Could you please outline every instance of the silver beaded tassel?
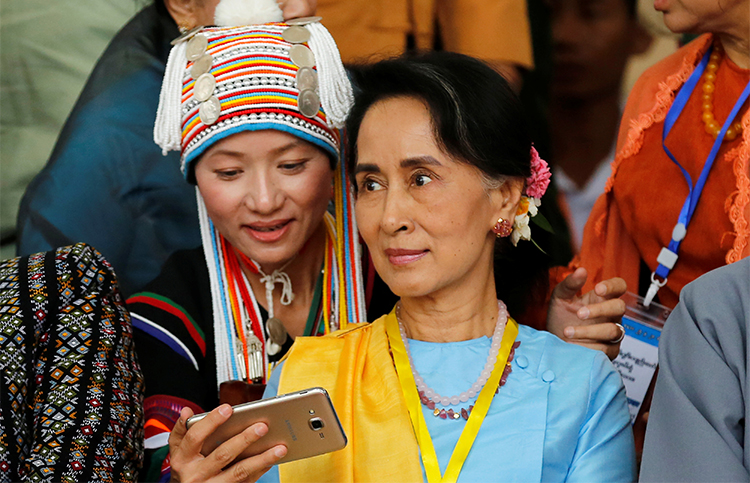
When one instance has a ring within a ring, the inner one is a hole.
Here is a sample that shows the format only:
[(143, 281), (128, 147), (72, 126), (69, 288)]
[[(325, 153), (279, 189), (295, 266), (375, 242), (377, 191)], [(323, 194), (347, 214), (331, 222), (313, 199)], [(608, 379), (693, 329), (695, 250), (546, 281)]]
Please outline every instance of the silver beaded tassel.
[(318, 74), (320, 78), (319, 85), (321, 104), (330, 126), (340, 129), (344, 127), (345, 121), (353, 104), (353, 90), (343, 65), (336, 43), (326, 28), (318, 22), (306, 25), (311, 34), (308, 44), (316, 58)]

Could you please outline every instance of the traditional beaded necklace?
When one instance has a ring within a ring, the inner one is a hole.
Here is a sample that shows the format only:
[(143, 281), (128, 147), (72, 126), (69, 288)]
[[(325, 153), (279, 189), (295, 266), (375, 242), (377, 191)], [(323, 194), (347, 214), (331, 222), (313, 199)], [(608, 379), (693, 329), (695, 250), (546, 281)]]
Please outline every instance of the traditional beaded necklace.
[[(466, 408), (459, 408), (455, 411), (451, 408), (447, 409), (435, 407), (439, 405), (446, 407), (451, 405), (456, 406), (462, 403), (466, 403), (470, 398), (474, 398), (484, 387), (496, 363), (504, 332), (508, 319), (507, 307), (503, 302), (498, 300), (498, 316), (492, 338), (491, 344), (484, 368), (477, 379), (468, 390), (464, 391), (458, 395), (450, 396), (442, 396), (428, 386), (418, 372), (412, 359), (407, 336), (400, 315), (401, 306), (400, 301), (396, 308), (396, 316), (398, 321), (400, 334), (403, 341), (420, 398), (422, 404), (433, 410), (433, 416), (443, 419), (450, 419), (457, 420), (462, 418), (467, 421), (474, 406), (470, 405)], [(499, 392), (499, 387), (503, 386), (512, 370), (510, 364), (514, 357), (515, 349), (520, 345), (520, 341), (516, 341), (513, 345), (500, 381), (495, 393)]]
[[(715, 140), (721, 130), (722, 126), (714, 117), (713, 110), (713, 98), (716, 87), (715, 88), (716, 75), (722, 56), (722, 49), (721, 44), (717, 42), (714, 46), (714, 50), (711, 54), (703, 76), (702, 97), (702, 119), (707, 133), (712, 135)], [(733, 141), (742, 131), (742, 126), (740, 122), (737, 122), (727, 129), (723, 141)]]

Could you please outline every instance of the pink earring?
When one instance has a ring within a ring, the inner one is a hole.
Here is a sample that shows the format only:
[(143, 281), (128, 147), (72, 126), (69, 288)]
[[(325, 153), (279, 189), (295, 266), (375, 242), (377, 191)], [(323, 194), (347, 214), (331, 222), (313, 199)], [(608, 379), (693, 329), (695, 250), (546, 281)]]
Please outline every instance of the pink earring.
[(492, 231), (495, 233), (498, 238), (502, 237), (506, 237), (510, 235), (512, 231), (512, 226), (510, 222), (500, 217), (497, 222), (494, 226)]

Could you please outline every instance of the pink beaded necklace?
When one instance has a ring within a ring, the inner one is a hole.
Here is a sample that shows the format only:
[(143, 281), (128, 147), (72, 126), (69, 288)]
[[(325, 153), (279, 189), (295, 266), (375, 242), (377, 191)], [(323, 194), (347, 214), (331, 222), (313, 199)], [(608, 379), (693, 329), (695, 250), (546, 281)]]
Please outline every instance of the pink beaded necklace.
[[(396, 316), (398, 321), (400, 334), (404, 344), (409, 360), (410, 366), (422, 404), (433, 410), (433, 416), (443, 419), (452, 419), (457, 420), (462, 418), (467, 421), (474, 406), (470, 404), (468, 408), (447, 409), (435, 407), (436, 405), (447, 406), (457, 406), (462, 403), (466, 403), (470, 398), (474, 398), (483, 388), (496, 363), (505, 327), (508, 320), (507, 308), (503, 302), (498, 299), (498, 317), (492, 337), (492, 341), (484, 368), (477, 379), (468, 390), (464, 391), (458, 395), (450, 396), (442, 396), (427, 385), (416, 369), (412, 359), (407, 336), (400, 315), (401, 306), (400, 301), (396, 308)], [(503, 386), (512, 370), (510, 364), (514, 357), (515, 349), (520, 345), (520, 341), (516, 341), (513, 345), (500, 381), (495, 393)]]

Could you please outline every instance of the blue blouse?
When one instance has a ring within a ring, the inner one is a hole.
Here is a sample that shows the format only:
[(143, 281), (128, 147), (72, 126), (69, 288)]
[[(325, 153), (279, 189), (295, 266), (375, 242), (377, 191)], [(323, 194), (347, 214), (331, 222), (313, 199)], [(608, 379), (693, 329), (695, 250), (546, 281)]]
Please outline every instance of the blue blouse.
[[(512, 373), (496, 395), (460, 474), (459, 482), (489, 481), (537, 481), (630, 482), (636, 479), (634, 444), (624, 387), (618, 373), (603, 353), (564, 342), (553, 335), (520, 325), (518, 339), (521, 343), (512, 362)], [(442, 395), (456, 395), (467, 389), (478, 377), (484, 365), (491, 343), (488, 337), (448, 344), (409, 340), (412, 359), (418, 371), (428, 385)], [(434, 444), (441, 470), (445, 471), (451, 455), (465, 424), (465, 420), (444, 420), (434, 416), (432, 410), (423, 405), (423, 413)], [(264, 397), (276, 396), (281, 371), (277, 368), (271, 376)], [(279, 482), (278, 469), (274, 466), (260, 481)], [(467, 408), (476, 398), (458, 406)]]

